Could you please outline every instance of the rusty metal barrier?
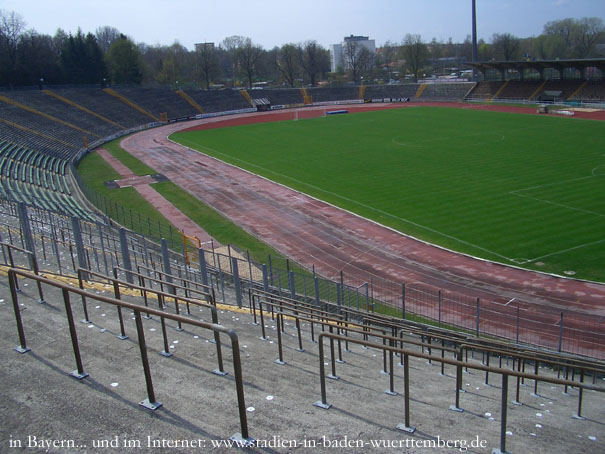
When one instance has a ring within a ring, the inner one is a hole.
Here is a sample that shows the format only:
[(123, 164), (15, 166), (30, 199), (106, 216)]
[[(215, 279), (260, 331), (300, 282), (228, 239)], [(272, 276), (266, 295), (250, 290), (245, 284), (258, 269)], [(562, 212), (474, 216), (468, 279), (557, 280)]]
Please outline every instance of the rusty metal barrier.
[[(508, 390), (508, 377), (513, 376), (555, 384), (573, 386), (583, 389), (589, 389), (600, 392), (605, 392), (605, 388), (601, 388), (597, 386), (560, 379), (534, 375), (507, 369), (502, 369), (461, 361), (461, 352), (458, 360), (431, 357), (430, 355), (396, 347), (376, 344), (363, 340), (348, 338), (349, 342), (399, 353), (404, 356), (404, 423), (397, 424), (396, 429), (412, 433), (417, 429), (410, 424), (409, 361), (409, 356), (443, 362), (457, 367), (457, 385), (463, 367), (467, 367), (472, 369), (500, 374), (502, 378), (500, 444), (499, 449), (493, 452), (506, 453), (506, 437)], [(327, 410), (333, 406), (327, 402), (326, 391), (326, 378), (324, 360), (324, 346), (323, 341), (326, 337), (332, 341), (340, 339), (345, 340), (344, 336), (325, 332), (320, 334), (318, 341), (319, 345), (319, 368), (321, 395), (321, 400), (315, 402), (314, 405)], [(453, 405), (449, 409), (461, 411), (459, 407), (459, 395), (457, 391), (455, 409)]]
[[(219, 324), (217, 311), (215, 306), (191, 299), (177, 296), (174, 294), (155, 289), (151, 290), (143, 286), (132, 284), (104, 274), (82, 269), (77, 269), (78, 274), (79, 288), (84, 289), (83, 283), (86, 276), (95, 276), (111, 282), (114, 290), (114, 299), (121, 300), (120, 286), (140, 291), (144, 298), (145, 307), (148, 308), (147, 292), (155, 294), (158, 301), (159, 310), (164, 312), (165, 304), (167, 298), (174, 299), (176, 315), (180, 315), (179, 305), (179, 301), (183, 301), (187, 304), (188, 310), (190, 304), (209, 309), (211, 311), (212, 323)], [(215, 331), (213, 340), (209, 341), (216, 344), (217, 352), (218, 369), (212, 372), (218, 375), (226, 375), (223, 365), (220, 336)], [(168, 357), (173, 356), (169, 349), (165, 320), (162, 316), (160, 322), (164, 345), (164, 350), (159, 353), (163, 356)], [(125, 331), (122, 312), (120, 307), (118, 307), (118, 316), (120, 327), (120, 333), (117, 337), (123, 340), (128, 338)], [(82, 295), (82, 302), (85, 319), (82, 323), (90, 323), (87, 309), (86, 298)], [(176, 331), (183, 331), (181, 322), (177, 321)], [(147, 318), (151, 318), (149, 313), (146, 309)]]
[(249, 436), (246, 413), (239, 343), (237, 333), (233, 330), (217, 324), (203, 322), (172, 314), (166, 313), (159, 309), (147, 308), (138, 305), (91, 293), (81, 289), (72, 287), (32, 273), (11, 267), (8, 271), (8, 278), (19, 337), (20, 345), (14, 349), (20, 353), (25, 353), (31, 350), (27, 346), (19, 306), (15, 282), (18, 275), (62, 290), (76, 364), (77, 369), (70, 374), (79, 380), (88, 376), (83, 367), (69, 295), (71, 293), (133, 311), (135, 316), (138, 340), (147, 389), (147, 398), (139, 404), (150, 410), (158, 409), (162, 404), (156, 401), (150, 370), (141, 315), (142, 311), (161, 317), (212, 331), (218, 334), (223, 333), (229, 336), (232, 346), (233, 364), (241, 432), (234, 434), (230, 439), (237, 441), (239, 445), (254, 445), (256, 441)]

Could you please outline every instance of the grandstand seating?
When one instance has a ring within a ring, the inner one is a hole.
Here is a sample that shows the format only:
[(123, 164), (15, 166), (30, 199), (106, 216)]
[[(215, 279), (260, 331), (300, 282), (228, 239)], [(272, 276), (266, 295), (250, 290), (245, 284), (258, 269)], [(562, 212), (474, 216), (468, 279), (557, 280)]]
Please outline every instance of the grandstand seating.
[(474, 84), (466, 82), (451, 82), (441, 84), (435, 83), (427, 84), (419, 99), (422, 100), (460, 100), (464, 99), (468, 92), (473, 88)]
[(573, 100), (578, 100), (591, 102), (594, 101), (605, 101), (605, 82), (602, 80), (589, 80), (580, 90), (573, 98)]
[(303, 103), (303, 99), (301, 95), (300, 90), (296, 88), (286, 88), (282, 89), (264, 89), (260, 92), (263, 98), (268, 98), (272, 105), (295, 105)]
[(159, 88), (137, 88), (132, 87), (128, 88), (116, 88), (115, 91), (137, 104), (157, 117), (160, 117), (162, 113), (166, 113), (168, 119), (174, 119), (184, 117), (194, 116), (200, 113), (196, 110), (180, 96), (172, 90)]
[(366, 99), (393, 98), (412, 98), (415, 94), (417, 90), (417, 84), (407, 84), (403, 85), (389, 85), (371, 86), (367, 86), (365, 92), (364, 96)]
[(67, 89), (55, 89), (53, 91), (119, 124), (127, 129), (150, 123), (151, 119), (125, 104), (98, 88), (71, 88)]
[(352, 86), (350, 87), (320, 88), (308, 88), (307, 91), (312, 98), (314, 103), (339, 101), (350, 100), (354, 100), (358, 99), (358, 87)]
[[(192, 117), (200, 114), (200, 108), (205, 113), (226, 112), (251, 108), (239, 90), (187, 90), (179, 93), (171, 89), (151, 88), (117, 87), (113, 91), (96, 88), (54, 88), (50, 90), (27, 90), (3, 92), (0, 103), (0, 143), (11, 143), (22, 151), (22, 163), (15, 163), (14, 153), (2, 152), (0, 166), (4, 193), (23, 190), (24, 196), (32, 200), (40, 193), (40, 201), (55, 198), (69, 197), (65, 166), (79, 156), (88, 145), (131, 129), (143, 127), (166, 115), (165, 120)], [(419, 100), (461, 100), (472, 87), (472, 83), (416, 84), (365, 86), (363, 91), (355, 86), (304, 89), (308, 99), (316, 103), (358, 100), (361, 94), (366, 99), (414, 98), (420, 94)], [(605, 100), (605, 88), (602, 81), (562, 81), (544, 83), (536, 81), (480, 82), (470, 93), (469, 98), (489, 99), (496, 94), (503, 99), (527, 99), (546, 91), (560, 91), (563, 99), (573, 96), (574, 100)], [(304, 102), (302, 90), (295, 88), (271, 88), (257, 91), (273, 105), (297, 105)], [(49, 197), (44, 191), (52, 191)]]
[(186, 94), (201, 106), (206, 113), (214, 113), (226, 111), (230, 111), (250, 108), (250, 106), (239, 92), (238, 90), (222, 89), (224, 90), (184, 90)]
[(71, 105), (65, 103), (56, 98), (38, 90), (31, 90), (25, 91), (5, 92), (5, 96), (19, 103), (35, 109), (41, 112), (62, 120), (77, 127), (92, 132), (97, 138), (109, 136), (120, 130), (119, 126), (100, 120), (96, 117)]
[(94, 220), (94, 215), (80, 205), (73, 195), (70, 186), (67, 181), (67, 161), (56, 156), (33, 150), (8, 141), (0, 140), (0, 189), (2, 198), (24, 203), (31, 206), (50, 210), (88, 220)]

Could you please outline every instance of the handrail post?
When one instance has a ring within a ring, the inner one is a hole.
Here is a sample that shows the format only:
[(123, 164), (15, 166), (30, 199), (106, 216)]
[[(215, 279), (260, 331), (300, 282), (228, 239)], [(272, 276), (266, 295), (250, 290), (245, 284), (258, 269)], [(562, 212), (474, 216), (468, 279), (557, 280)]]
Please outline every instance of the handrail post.
[(504, 373), (502, 375), (502, 386), (501, 409), (501, 419), (500, 442), (500, 448), (492, 450), (492, 454), (506, 454), (506, 433), (508, 394), (508, 374)]
[[(119, 339), (124, 340), (129, 339), (125, 332), (125, 329), (123, 317), (122, 310), (121, 306), (117, 306), (117, 309), (120, 327), (120, 334), (115, 336)], [(121, 297), (119, 288), (119, 284), (117, 280), (117, 270), (118, 269), (114, 268), (114, 280), (113, 282), (115, 299), (121, 300)]]
[(73, 317), (69, 295), (69, 291), (66, 289), (62, 289), (62, 291), (69, 327), (72, 344), (77, 367), (77, 369), (69, 374), (79, 380), (80, 380), (88, 376), (88, 374), (84, 372), (78, 343), (77, 334)]
[(324, 356), (324, 345), (323, 343), (324, 335), (320, 334), (318, 338), (318, 348), (319, 352), (318, 354), (319, 358), (320, 376), (321, 400), (314, 403), (314, 405), (318, 407), (326, 410), (330, 409), (332, 405), (327, 402), (326, 394), (326, 390)]
[[(577, 414), (573, 415), (573, 418), (576, 419), (581, 420), (585, 420), (586, 418), (581, 415), (582, 408), (583, 392), (583, 387), (579, 385), (578, 406)], [(584, 383), (584, 369), (580, 369), (580, 383)]]
[[(164, 316), (160, 316), (161, 323), (161, 327), (163, 338), (164, 350), (159, 352), (159, 354), (165, 357), (169, 357), (173, 355), (169, 350), (168, 339), (167, 341), (166, 325)], [(163, 296), (161, 293), (157, 293), (158, 304), (159, 306), (159, 310), (163, 312), (164, 311), (163, 304)]]
[[(86, 297), (83, 295), (81, 295), (81, 298), (84, 315), (85, 316), (83, 320), (80, 322), (89, 324), (91, 322), (89, 318), (87, 307)], [(79, 269), (77, 271), (79, 286), (80, 289), (84, 290), (83, 278), (82, 273), (83, 275), (83, 270)]]
[(278, 346), (279, 358), (273, 362), (279, 365), (284, 365), (287, 363), (283, 360), (282, 339), (280, 325), (280, 318), (281, 320), (281, 325), (283, 325), (283, 314), (279, 312), (277, 312), (276, 324), (278, 340)]
[[(332, 371), (330, 375), (329, 373), (326, 377), (334, 380), (338, 380), (339, 378), (336, 374), (336, 366), (335, 355), (334, 340), (332, 336), (330, 336), (330, 343), (331, 365), (331, 369)], [(333, 335), (333, 328), (331, 324), (329, 327), (329, 333)]]
[(20, 345), (14, 348), (14, 350), (22, 354), (27, 352), (31, 350), (31, 349), (27, 347), (19, 305), (18, 301), (17, 292), (17, 285), (16, 283), (17, 279), (13, 270), (8, 270), (8, 275), (10, 290), (17, 327), (19, 337)]
[(138, 404), (150, 410), (155, 410), (163, 404), (156, 401), (153, 386), (150, 370), (144, 333), (140, 311), (135, 310), (135, 317), (138, 341), (139, 345), (144, 372), (148, 398), (140, 403)]
[(416, 428), (410, 425), (409, 407), (410, 407), (409, 403), (410, 399), (409, 394), (409, 356), (406, 352), (404, 355), (404, 403), (405, 407), (404, 424), (399, 423), (396, 428), (405, 432), (410, 433), (415, 433)]
[[(222, 349), (220, 337), (220, 333), (218, 331), (214, 331), (214, 342), (216, 345), (217, 354), (218, 368), (212, 372), (217, 375), (222, 376), (228, 375), (228, 373), (224, 370), (222, 354)], [(213, 306), (211, 306), (212, 322), (213, 323), (218, 325), (218, 316), (216, 308)], [(213, 342), (212, 340), (209, 342)]]
[(241, 363), (239, 344), (239, 341), (236, 333), (230, 328), (227, 333), (231, 339), (233, 358), (234, 374), (236, 385), (236, 391), (238, 402), (238, 406), (240, 421), (241, 433), (237, 433), (230, 437), (230, 440), (237, 441), (239, 445), (250, 446), (254, 446), (257, 441), (249, 436), (246, 413)]
[[(462, 386), (462, 365), (458, 364), (456, 367), (456, 384), (455, 405), (450, 405), (449, 410), (463, 413), (464, 409), (460, 407), (460, 393)], [(462, 346), (456, 355), (456, 359), (461, 362), (463, 361)]]
[[(389, 366), (390, 370), (389, 377), (389, 389), (385, 391), (385, 394), (393, 396), (397, 396), (398, 394), (394, 389), (394, 363), (393, 350), (389, 350)], [(393, 339), (389, 340), (389, 346), (393, 347)]]

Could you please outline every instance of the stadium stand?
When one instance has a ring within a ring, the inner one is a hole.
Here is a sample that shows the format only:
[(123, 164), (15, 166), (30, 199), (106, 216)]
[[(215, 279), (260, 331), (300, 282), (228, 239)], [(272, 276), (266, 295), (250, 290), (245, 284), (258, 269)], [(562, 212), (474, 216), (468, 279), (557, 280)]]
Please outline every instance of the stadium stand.
[(578, 87), (578, 92), (574, 94), (572, 93), (573, 97), (571, 99), (575, 100), (592, 102), (597, 101), (605, 101), (605, 82), (602, 80), (589, 80), (584, 84), (580, 87)]
[[(303, 103), (303, 99), (301, 95), (300, 90), (296, 88), (285, 88), (281, 89), (264, 89), (261, 91), (262, 97), (269, 99), (272, 105), (297, 105)], [(256, 96), (259, 93), (255, 93)]]
[(366, 99), (375, 99), (408, 98), (412, 98), (415, 94), (417, 90), (417, 84), (406, 84), (404, 85), (374, 85), (366, 86), (364, 97)]
[(491, 99), (500, 89), (504, 83), (503, 81), (479, 81), (472, 90), (467, 97), (468, 99), (487, 100)]
[(465, 97), (474, 86), (474, 83), (466, 83), (464, 82), (460, 83), (450, 82), (452, 83), (434, 84), (436, 83), (427, 84), (420, 97), (418, 98), (421, 100), (444, 100), (455, 101), (464, 99)]
[(307, 92), (311, 97), (314, 103), (343, 101), (348, 100), (358, 100), (358, 87), (352, 86), (350, 87), (320, 88), (315, 87), (313, 88), (307, 88)]
[(160, 117), (162, 113), (166, 113), (168, 119), (174, 119), (194, 116), (200, 112), (195, 109), (180, 96), (171, 89), (153, 88), (141, 88), (137, 87), (123, 88), (115, 88), (115, 91), (150, 112), (157, 117)]
[(108, 136), (122, 129), (115, 124), (110, 123), (106, 121), (99, 121), (99, 118), (72, 105), (67, 104), (43, 91), (37, 90), (31, 90), (29, 91), (20, 91), (6, 92), (5, 96), (19, 103), (32, 108), (40, 112), (59, 119), (84, 130), (92, 132), (97, 138)]
[[(79, 157), (90, 146), (95, 146), (112, 137), (154, 124), (161, 118), (167, 120), (190, 118), (203, 113), (216, 113), (250, 109), (250, 104), (239, 90), (178, 90), (155, 88), (121, 87), (110, 89), (84, 87), (80, 88), (55, 88), (44, 90), (6, 90), (0, 96), (0, 140), (31, 151), (21, 156), (24, 160), (21, 167), (14, 162), (14, 154), (3, 154), (2, 177), (4, 181), (3, 193), (23, 191), (23, 199), (31, 202), (37, 198), (44, 201), (46, 207), (63, 207), (61, 212), (71, 212), (60, 199), (64, 196), (69, 197), (65, 165)], [(413, 99), (420, 94), (418, 101), (458, 101), (464, 97), (484, 99), (496, 96), (502, 99), (539, 99), (557, 94), (563, 99), (597, 101), (605, 99), (605, 89), (602, 81), (534, 81), (480, 82), (473, 87), (472, 83), (416, 84), (364, 86), (362, 91), (356, 86), (299, 89), (295, 88), (264, 88), (254, 93), (255, 97), (276, 106), (299, 105), (304, 102), (325, 103), (359, 100), (390, 100)]]
[(150, 118), (144, 115), (98, 88), (66, 88), (64, 89), (53, 89), (54, 92), (89, 109), (94, 112), (99, 114), (122, 126), (127, 129), (136, 127), (151, 122)]
[(46, 209), (87, 220), (92, 220), (96, 217), (78, 201), (74, 196), (67, 180), (67, 161), (58, 157), (29, 149), (11, 142), (0, 140), (0, 185), (3, 198), (38, 208)]
[(211, 113), (224, 112), (250, 108), (250, 106), (242, 96), (238, 90), (222, 89), (224, 90), (184, 90), (186, 94), (201, 106), (204, 112)]

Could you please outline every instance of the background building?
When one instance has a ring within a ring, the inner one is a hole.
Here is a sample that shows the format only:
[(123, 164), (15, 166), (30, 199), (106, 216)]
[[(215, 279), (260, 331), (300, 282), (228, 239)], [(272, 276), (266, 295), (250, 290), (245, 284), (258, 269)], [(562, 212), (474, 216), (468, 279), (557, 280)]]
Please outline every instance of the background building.
[(353, 52), (358, 53), (364, 48), (368, 50), (373, 59), (375, 57), (376, 51), (375, 40), (371, 40), (366, 36), (357, 36), (351, 35), (344, 38), (343, 43), (330, 45), (330, 55), (331, 71), (336, 72), (340, 66), (346, 71), (346, 70), (350, 69), (351, 63), (350, 53)]

